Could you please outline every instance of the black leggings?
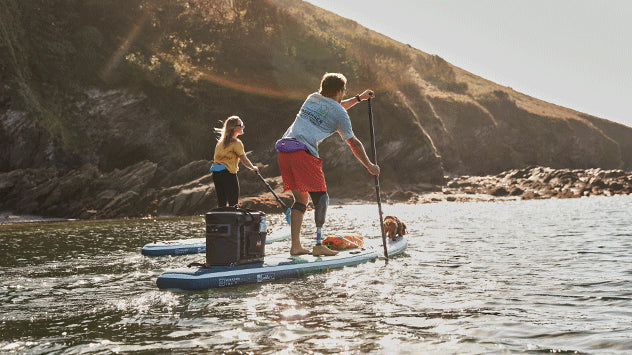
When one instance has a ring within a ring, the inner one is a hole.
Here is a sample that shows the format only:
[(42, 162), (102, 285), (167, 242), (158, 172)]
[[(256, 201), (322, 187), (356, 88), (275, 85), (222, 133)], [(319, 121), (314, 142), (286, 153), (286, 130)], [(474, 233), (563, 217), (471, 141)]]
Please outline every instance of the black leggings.
[(218, 207), (225, 207), (228, 202), (228, 206), (233, 206), (237, 205), (239, 196), (239, 183), (236, 174), (229, 173), (226, 169), (218, 172), (214, 172), (212, 174), (218, 201)]

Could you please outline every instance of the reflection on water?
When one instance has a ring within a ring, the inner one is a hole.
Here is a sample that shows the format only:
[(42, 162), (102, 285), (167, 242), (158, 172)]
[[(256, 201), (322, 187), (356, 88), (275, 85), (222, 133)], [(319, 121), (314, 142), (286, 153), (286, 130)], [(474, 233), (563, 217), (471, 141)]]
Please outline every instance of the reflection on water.
[[(397, 216), (408, 225), (409, 248), (406, 254), (387, 263), (383, 260), (291, 281), (201, 292), (158, 291), (154, 282), (163, 270), (203, 260), (203, 254), (172, 257), (141, 257), (140, 248), (146, 243), (164, 239), (200, 238), (205, 234), (203, 217), (28, 224), (0, 226), (0, 352), (111, 352), (171, 350), (179, 352), (237, 352), (260, 353), (283, 352), (419, 353), (423, 352), (460, 353), (576, 351), (594, 353), (628, 353), (632, 351), (632, 195), (603, 198), (487, 203), (445, 203), (425, 205), (385, 205), (385, 213)], [(371, 237), (380, 238), (376, 206), (355, 205), (329, 208), (327, 231), (358, 232)], [(267, 253), (288, 253), (289, 241), (266, 245)], [(274, 226), (285, 222), (279, 214), (268, 216)], [(308, 223), (304, 232), (314, 235), (314, 225)], [(313, 243), (304, 237), (305, 246)]]

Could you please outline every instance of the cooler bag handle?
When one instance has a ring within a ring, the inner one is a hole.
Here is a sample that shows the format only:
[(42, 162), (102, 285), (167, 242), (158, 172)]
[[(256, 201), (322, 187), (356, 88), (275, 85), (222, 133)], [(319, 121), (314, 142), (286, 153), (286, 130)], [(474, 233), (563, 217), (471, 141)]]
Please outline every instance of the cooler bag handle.
[(252, 215), (253, 211), (259, 213), (259, 211), (251, 209), (248, 209), (242, 208), (238, 206), (229, 206), (227, 207), (219, 207), (211, 210), (211, 212), (241, 212), (243, 213), (250, 218), (250, 222), (254, 220), (254, 218)]

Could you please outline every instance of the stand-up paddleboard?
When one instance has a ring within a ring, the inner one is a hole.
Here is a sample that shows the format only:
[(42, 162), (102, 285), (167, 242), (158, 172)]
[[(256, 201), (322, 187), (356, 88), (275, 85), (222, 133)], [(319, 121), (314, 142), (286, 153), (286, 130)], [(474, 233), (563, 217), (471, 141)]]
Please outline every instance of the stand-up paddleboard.
[[(269, 282), (280, 280), (298, 278), (310, 274), (326, 272), (332, 269), (355, 265), (371, 261), (383, 256), (382, 245), (381, 241), (366, 240), (363, 248), (358, 248), (341, 251), (336, 256), (323, 256), (315, 257), (311, 255), (291, 256), (287, 253), (276, 255), (266, 255), (264, 263), (233, 266), (219, 266), (188, 268), (169, 270), (160, 275), (157, 280), (157, 286), (161, 289), (184, 290), (204, 290), (208, 289)], [(399, 237), (396, 241), (388, 240), (387, 245), (389, 257), (403, 253), (407, 246), (407, 240), (403, 237)]]
[[(206, 253), (206, 238), (194, 238), (190, 239), (184, 239), (168, 241), (162, 241), (146, 244), (141, 251), (142, 255), (149, 256), (180, 255), (202, 253)], [(266, 244), (289, 239), (291, 234), (289, 225), (275, 230), (266, 236)]]

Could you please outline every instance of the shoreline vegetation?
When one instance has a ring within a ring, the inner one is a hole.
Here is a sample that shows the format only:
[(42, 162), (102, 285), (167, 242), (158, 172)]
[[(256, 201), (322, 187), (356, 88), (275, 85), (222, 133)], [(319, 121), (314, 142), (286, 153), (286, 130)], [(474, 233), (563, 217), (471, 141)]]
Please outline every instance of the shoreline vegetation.
[[(245, 119), (248, 133), (243, 137), (249, 156), (275, 191), (281, 193), (281, 180), (271, 137), (279, 137), (293, 121), (304, 98), (315, 90), (325, 70), (344, 73), (349, 80), (349, 96), (369, 87), (376, 91), (375, 112), (376, 149), (379, 153), (383, 202), (414, 203), (512, 199), (557, 198), (630, 193), (629, 173), (632, 169), (632, 127), (549, 103), (488, 80), (449, 63), (444, 59), (397, 41), (301, 0), (247, 1), (218, 0), (149, 2), (142, 0), (82, 1), (30, 1), (6, 0), (0, 3), (0, 48), (0, 66), (3, 70), (0, 80), (0, 211), (12, 211), (3, 220), (48, 218), (90, 220), (160, 216), (197, 216), (218, 205), (209, 171), (214, 121), (236, 114)], [(375, 203), (373, 179), (357, 161), (345, 142), (334, 137), (319, 149), (332, 201)], [(278, 213), (280, 207), (253, 173), (238, 172), (243, 206)], [(348, 111), (359, 140), (368, 143), (370, 127), (364, 104)], [(586, 169), (582, 171), (524, 168), (522, 173), (509, 170), (529, 165)], [(290, 204), (291, 195), (282, 193), (282, 198)]]
[[(513, 169), (496, 175), (476, 176), (447, 176), (445, 185), (424, 185), (421, 192), (419, 186), (382, 192), (382, 201), (387, 204), (402, 203), (414, 205), (419, 204), (445, 202), (474, 202), (563, 198), (576, 198), (594, 196), (632, 195), (632, 173), (621, 170), (583, 169), (556, 169), (538, 166), (521, 169)], [(85, 199), (80, 197), (89, 191), (61, 196), (58, 188), (76, 183), (62, 179), (53, 186), (30, 186), (30, 195), (24, 191), (20, 196), (27, 196), (23, 202), (32, 209), (27, 213), (13, 208), (0, 213), (0, 226), (19, 223), (120, 218), (131, 218), (196, 215), (204, 212), (215, 203), (213, 187), (206, 175), (188, 182), (158, 190), (154, 187), (148, 187), (149, 193), (139, 188), (119, 192), (108, 189), (93, 194), (89, 199), (93, 201), (101, 200), (105, 209), (99, 211), (94, 207), (83, 207), (78, 216), (70, 213), (80, 207), (71, 207), (72, 200), (78, 204), (85, 203)], [(242, 207), (259, 210), (268, 213), (283, 213), (282, 209), (271, 193), (256, 193), (262, 190), (253, 178), (245, 178), (241, 188), (249, 192), (239, 200)], [(374, 202), (375, 194), (365, 193), (349, 194), (333, 193), (331, 205), (339, 205)], [(292, 200), (289, 192), (282, 192), (280, 177), (266, 179), (288, 206)], [(38, 207), (46, 207), (45, 203), (54, 204), (55, 200), (68, 210), (59, 209), (55, 215), (38, 214)], [(124, 179), (132, 175), (135, 180), (144, 180), (143, 176), (134, 176), (134, 171), (148, 171), (146, 168), (116, 175)], [(8, 184), (5, 174), (0, 174), (0, 186), (16, 188), (20, 183)], [(198, 206), (193, 209), (179, 208), (184, 213), (173, 213), (175, 206), (193, 203)], [(46, 202), (41, 206), (34, 205), (33, 194)], [(120, 179), (113, 179), (108, 186), (122, 185)], [(348, 182), (347, 191), (353, 191), (352, 182)], [(11, 197), (5, 189), (0, 189), (6, 197)], [(147, 209), (146, 203), (151, 204), (152, 210)]]

